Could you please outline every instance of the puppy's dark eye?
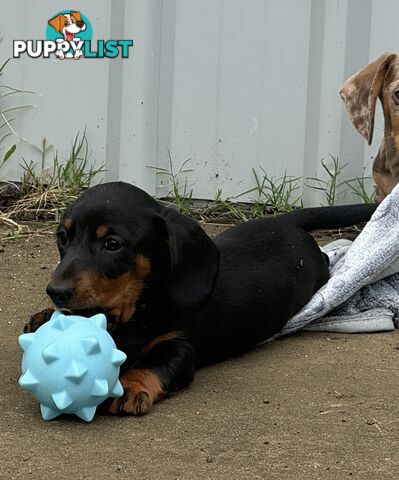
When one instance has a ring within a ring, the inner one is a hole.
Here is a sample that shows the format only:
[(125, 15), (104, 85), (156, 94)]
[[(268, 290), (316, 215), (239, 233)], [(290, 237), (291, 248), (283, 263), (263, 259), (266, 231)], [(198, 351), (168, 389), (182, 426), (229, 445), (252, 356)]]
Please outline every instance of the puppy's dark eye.
[(66, 245), (68, 241), (68, 237), (67, 232), (63, 231), (65, 230), (61, 230), (57, 232), (57, 239), (60, 246), (62, 247)]
[(66, 19), (64, 22), (65, 27), (66, 26), (68, 26), (68, 22)]
[(120, 249), (121, 247), (121, 245), (116, 239), (109, 237), (105, 239), (104, 243), (104, 247), (106, 250), (114, 252)]
[(394, 92), (393, 94), (395, 102), (398, 102), (399, 104), (399, 89), (395, 91)]

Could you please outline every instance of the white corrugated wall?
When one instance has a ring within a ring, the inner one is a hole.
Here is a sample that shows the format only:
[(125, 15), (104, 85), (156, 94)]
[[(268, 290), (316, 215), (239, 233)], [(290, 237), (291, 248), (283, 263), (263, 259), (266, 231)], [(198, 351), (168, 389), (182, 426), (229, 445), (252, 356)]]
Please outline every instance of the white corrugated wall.
[[(381, 113), (378, 114), (373, 146), (369, 148), (347, 120), (338, 92), (344, 79), (386, 50), (397, 51), (399, 43), (399, 2), (391, 0), (187, 0), (105, 0), (101, 2), (81, 0), (70, 6), (81, 11), (91, 20), (95, 39), (132, 38), (134, 43), (129, 59), (67, 61), (23, 58), (11, 60), (0, 83), (35, 91), (36, 95), (7, 97), (7, 104), (28, 103), (35, 106), (19, 111), (14, 127), (18, 135), (18, 149), (0, 172), (1, 178), (19, 179), (21, 159), (39, 161), (42, 136), (64, 156), (76, 132), (86, 128), (93, 162), (106, 165), (105, 180), (122, 179), (134, 183), (155, 195), (165, 196), (169, 188), (152, 167), (169, 168), (169, 151), (175, 172), (188, 158), (189, 182), (195, 198), (212, 199), (219, 188), (225, 197), (238, 195), (254, 186), (252, 169), (262, 167), (269, 175), (322, 176), (320, 159), (338, 155), (341, 164), (348, 163), (345, 176), (352, 177), (370, 173), (371, 161), (382, 135)], [(44, 38), (47, 20), (59, 11), (68, 7), (65, 2), (45, 0), (15, 0), (7, 6), (7, 18), (2, 21), (0, 51), (2, 60), (12, 56), (12, 40)], [(307, 203), (319, 203), (311, 190), (304, 193)], [(8, 137), (9, 146), (16, 138)], [(51, 147), (46, 160), (51, 160)]]

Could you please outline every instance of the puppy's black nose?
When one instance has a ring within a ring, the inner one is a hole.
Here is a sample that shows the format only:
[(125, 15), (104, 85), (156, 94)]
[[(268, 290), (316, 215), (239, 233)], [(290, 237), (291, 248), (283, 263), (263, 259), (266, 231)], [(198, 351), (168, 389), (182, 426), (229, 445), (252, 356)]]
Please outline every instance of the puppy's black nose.
[(46, 292), (57, 307), (67, 307), (69, 302), (72, 298), (73, 294), (73, 290), (62, 286), (52, 286), (50, 283), (47, 287)]
[(84, 26), (84, 22), (80, 20), (78, 21), (76, 21), (76, 26), (80, 28), (82, 28)]

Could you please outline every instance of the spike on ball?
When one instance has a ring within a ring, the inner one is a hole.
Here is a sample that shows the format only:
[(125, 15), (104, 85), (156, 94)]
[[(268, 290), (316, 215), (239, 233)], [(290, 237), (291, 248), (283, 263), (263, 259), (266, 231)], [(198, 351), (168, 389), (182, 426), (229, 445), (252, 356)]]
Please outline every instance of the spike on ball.
[(57, 344), (53, 343), (49, 345), (42, 351), (42, 355), (44, 360), (46, 364), (49, 364), (59, 359), (59, 354)]
[(88, 355), (96, 353), (99, 353), (101, 350), (100, 344), (98, 338), (95, 336), (92, 336), (84, 338), (80, 341), (85, 351)]
[(101, 396), (108, 395), (109, 391), (108, 384), (107, 380), (103, 379), (96, 379), (94, 382), (93, 386), (90, 393), (94, 396)]
[(63, 332), (69, 328), (73, 322), (73, 321), (70, 316), (66, 316), (62, 314), (59, 314), (53, 324), (54, 328)]
[(68, 379), (76, 383), (80, 383), (87, 372), (88, 370), (86, 366), (82, 363), (76, 360), (72, 360), (71, 363), (66, 371), (64, 375), (64, 378)]
[(123, 395), (124, 391), (123, 387), (119, 380), (118, 380), (110, 393), (111, 398), (112, 397), (120, 397)]
[(40, 404), (40, 408), (43, 420), (51, 420), (55, 418), (60, 415), (60, 412), (57, 410), (53, 408), (47, 406), (43, 404)]
[(20, 336), (18, 340), (21, 347), (25, 352), (33, 342), (34, 340), (34, 333), (27, 333)]
[(125, 353), (113, 347), (111, 360), (114, 365), (119, 366), (122, 364), (123, 364), (127, 357)]
[(90, 422), (94, 417), (96, 410), (97, 407), (96, 406), (94, 407), (83, 407), (76, 411), (75, 414), (83, 420), (87, 422)]
[(73, 401), (73, 400), (65, 390), (60, 392), (54, 393), (51, 396), (56, 406), (59, 410), (64, 410), (71, 405), (72, 405)]
[(107, 322), (106, 318), (104, 314), (97, 314), (93, 316), (89, 318), (89, 320), (97, 325), (98, 327), (103, 329), (106, 330), (107, 326)]
[(38, 384), (39, 386), (39, 380), (28, 370), (20, 377), (19, 382), (20, 386), (28, 390), (33, 390)]

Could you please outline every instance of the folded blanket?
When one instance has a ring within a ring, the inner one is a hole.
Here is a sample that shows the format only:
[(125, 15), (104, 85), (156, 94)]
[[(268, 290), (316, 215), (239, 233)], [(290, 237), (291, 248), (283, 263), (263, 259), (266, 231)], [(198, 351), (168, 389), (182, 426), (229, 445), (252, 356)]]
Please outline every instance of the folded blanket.
[(294, 316), (274, 338), (292, 333), (300, 329), (323, 331), (346, 332), (371, 332), (392, 330), (399, 325), (399, 184), (381, 203), (368, 223), (354, 242), (339, 240), (330, 244), (323, 249), (330, 258), (330, 279), (312, 298), (304, 308)]

